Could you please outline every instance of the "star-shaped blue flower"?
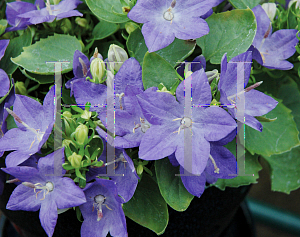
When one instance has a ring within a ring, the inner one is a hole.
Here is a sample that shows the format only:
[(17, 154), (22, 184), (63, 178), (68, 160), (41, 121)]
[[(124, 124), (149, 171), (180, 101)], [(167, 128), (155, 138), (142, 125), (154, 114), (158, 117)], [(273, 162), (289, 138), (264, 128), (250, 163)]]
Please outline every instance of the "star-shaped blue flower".
[(6, 10), (6, 17), (9, 25), (13, 26), (12, 27), (6, 28), (6, 32), (20, 30), (26, 29), (28, 25), (32, 25), (28, 18), (24, 18), (19, 16), (19, 15), (45, 7), (45, 4), (43, 0), (36, 0), (34, 4), (28, 2), (24, 2), (20, 1), (12, 2), (7, 3)]
[[(184, 81), (179, 85), (176, 91), (177, 102), (175, 97), (168, 93), (158, 92), (150, 92), (137, 95), (139, 103), (142, 109), (144, 115), (148, 122), (152, 124), (143, 137), (139, 149), (139, 158), (146, 160), (154, 160), (161, 159), (175, 152), (176, 158), (179, 164), (185, 168), (189, 173), (200, 175), (204, 170), (209, 159), (210, 147), (210, 142), (220, 140), (225, 137), (236, 128), (236, 123), (224, 109), (215, 106), (209, 107), (212, 97), (210, 88), (207, 77), (203, 69), (194, 72), (190, 77), (186, 78), (192, 83), (192, 102), (191, 115), (185, 115), (184, 109), (185, 105), (185, 89)], [(192, 138), (192, 143), (186, 145), (192, 148), (192, 165), (186, 167), (184, 163), (185, 157), (185, 133)]]
[(272, 35), (272, 25), (270, 20), (268, 16), (262, 7), (259, 5), (252, 9), (255, 15), (257, 23), (257, 32), (251, 47), (250, 47), (249, 51), (253, 51), (253, 57), (257, 62), (265, 67), (272, 69), (287, 70), (293, 68), (293, 64), (285, 60), (292, 56), (296, 51), (295, 47), (299, 41), (296, 35), (299, 30), (293, 29), (284, 29), (276, 31)]
[(91, 183), (88, 183), (84, 189), (84, 194), (85, 192), (87, 202), (81, 205), (80, 209), (83, 216), (84, 220), (81, 227), (81, 236), (88, 237), (106, 237), (109, 231), (111, 236), (116, 237), (127, 237), (126, 219), (121, 205), (123, 200), (118, 196), (117, 188), (113, 181), (109, 180), (99, 179), (97, 178), (95, 182)]
[(63, 159), (61, 165), (64, 161), (63, 149), (60, 149), (52, 153), (45, 157), (39, 159), (37, 168), (25, 166), (20, 166), (1, 169), (22, 181), (22, 184), (18, 185), (12, 193), (8, 202), (6, 208), (10, 210), (40, 211), (39, 216), (42, 226), (49, 237), (53, 235), (58, 215), (57, 208), (62, 209), (78, 206), (86, 202), (86, 199), (83, 191), (76, 185), (72, 179), (66, 177), (53, 175), (54, 173), (54, 164), (55, 166), (54, 157), (56, 155), (61, 155)]
[[(124, 149), (115, 148), (115, 157), (114, 163), (108, 165), (114, 165), (115, 174), (121, 174), (124, 176), (110, 176), (110, 178), (116, 185), (118, 193), (124, 200), (124, 202), (128, 202), (132, 197), (136, 189), (138, 182), (139, 177), (137, 176), (134, 165), (130, 157), (129, 157)], [(87, 183), (88, 182), (94, 179), (102, 174), (106, 174), (106, 167), (90, 167), (88, 172), (86, 174)], [(102, 138), (103, 144), (103, 151), (101, 155), (98, 159), (98, 161), (102, 161), (106, 164), (107, 151), (106, 146), (107, 148), (107, 142)]]
[(27, 19), (29, 23), (33, 24), (37, 24), (45, 22), (51, 22), (55, 20), (53, 19), (59, 20), (70, 17), (75, 16), (83, 16), (83, 14), (76, 10), (74, 10), (78, 5), (82, 3), (81, 1), (77, 0), (64, 0), (59, 3), (60, 4), (54, 5), (50, 5), (50, 4), (49, 0), (47, 0), (46, 7), (43, 8), (39, 10), (34, 10), (21, 14), (20, 14), (16, 16), (22, 19)]
[(168, 46), (174, 41), (175, 37), (184, 40), (199, 38), (209, 33), (209, 28), (207, 23), (200, 16), (204, 15), (208, 12), (215, 6), (219, 4), (221, 0), (145, 0), (138, 0), (137, 4), (132, 8), (128, 14), (128, 17), (132, 20), (139, 23), (143, 23), (142, 32), (149, 52), (153, 52)]
[[(220, 102), (224, 105), (228, 105), (228, 111), (235, 119), (237, 116), (237, 111), (240, 110), (244, 115), (244, 119), (236, 118), (241, 122), (259, 131), (262, 131), (262, 124), (253, 116), (261, 116), (267, 113), (276, 107), (276, 105), (279, 103), (271, 97), (266, 95), (263, 93), (256, 90), (247, 88), (242, 91), (237, 91), (237, 76), (239, 72), (237, 70), (237, 64), (232, 62), (245, 62), (244, 67), (244, 85), (248, 84), (251, 68), (252, 52), (248, 51), (235, 57), (230, 60), (230, 63), (227, 63), (227, 58), (226, 53), (223, 57), (221, 63), (221, 73), (218, 88), (221, 94)], [(245, 98), (245, 107), (239, 105), (238, 98), (241, 93), (243, 93)], [(258, 82), (255, 86), (260, 84)]]
[(24, 95), (15, 95), (14, 107), (13, 112), (7, 109), (13, 116), (17, 124), (18, 128), (14, 128), (6, 132), (0, 140), (0, 152), (14, 150), (14, 151), (8, 154), (6, 158), (6, 167), (13, 167), (23, 162), (32, 155), (39, 151), (51, 133), (54, 123), (54, 117), (55, 109), (53, 100), (54, 98), (54, 87), (52, 87), (45, 97), (43, 105), (42, 105), (37, 101)]

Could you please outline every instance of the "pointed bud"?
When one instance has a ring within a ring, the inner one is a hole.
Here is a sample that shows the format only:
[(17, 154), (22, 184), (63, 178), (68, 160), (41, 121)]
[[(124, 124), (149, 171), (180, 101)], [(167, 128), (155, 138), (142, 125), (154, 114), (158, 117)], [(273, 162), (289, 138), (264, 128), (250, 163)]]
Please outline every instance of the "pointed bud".
[(68, 111), (64, 111), (63, 114), (64, 117), (68, 118), (72, 118), (72, 113)]
[(88, 22), (85, 18), (77, 17), (76, 16), (75, 23), (77, 24), (83, 28), (87, 28), (88, 24)]
[(276, 3), (265, 3), (261, 5), (263, 6), (262, 7), (268, 16), (272, 23), (276, 14)]
[(72, 167), (76, 168), (80, 168), (81, 166), (82, 156), (79, 155), (74, 152), (73, 153), (72, 155), (68, 157), (69, 162), (71, 163)]
[(208, 79), (209, 83), (213, 81), (214, 79), (218, 77), (219, 74), (217, 69), (212, 70), (214, 71), (209, 71), (205, 72)]
[(81, 115), (81, 118), (85, 119), (86, 121), (89, 120), (92, 114), (93, 113), (86, 110), (85, 109)]
[(72, 28), (72, 24), (70, 20), (67, 18), (63, 18), (65, 19), (62, 19), (60, 27), (61, 30), (66, 34), (70, 32)]
[(23, 95), (27, 95), (27, 90), (25, 86), (24, 82), (20, 81), (16, 81), (18, 82), (15, 82), (15, 93), (18, 94)]
[(98, 58), (102, 59), (103, 61), (103, 56), (98, 52), (98, 48), (96, 46), (95, 49), (93, 56), (90, 58), (90, 62), (94, 61), (93, 60), (93, 59)]
[(82, 124), (80, 124), (76, 129), (74, 133), (75, 138), (77, 143), (80, 145), (85, 145), (87, 143), (88, 139), (88, 127), (86, 125)]
[(111, 44), (108, 51), (108, 61), (110, 62), (114, 62), (113, 66), (115, 71), (119, 71), (120, 68), (124, 62), (128, 59), (128, 55), (126, 51), (124, 49), (117, 45), (113, 44)]
[(137, 171), (137, 174), (140, 175), (143, 173), (143, 165), (141, 164), (139, 164), (136, 171)]
[(68, 139), (64, 139), (62, 142), (62, 146), (65, 147), (69, 146), (67, 147), (71, 146), (69, 145), (72, 144), (74, 145), (75, 148), (76, 146), (73, 142), (73, 141)]
[(96, 84), (99, 84), (105, 81), (104, 76), (105, 78), (106, 70), (104, 61), (100, 58), (95, 58), (91, 63), (90, 67), (90, 71), (92, 75), (93, 79), (90, 79), (90, 81)]
[(1, 19), (0, 22), (0, 35), (2, 35), (5, 31), (7, 27), (8, 23), (7, 20), (3, 19)]

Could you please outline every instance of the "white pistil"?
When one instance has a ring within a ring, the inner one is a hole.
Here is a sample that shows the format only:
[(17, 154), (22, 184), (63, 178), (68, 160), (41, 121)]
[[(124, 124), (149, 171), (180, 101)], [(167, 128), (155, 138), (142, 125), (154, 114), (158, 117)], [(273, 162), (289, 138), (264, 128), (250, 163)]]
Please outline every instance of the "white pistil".
[(172, 120), (172, 121), (181, 120), (180, 122), (180, 126), (178, 130), (179, 131), (172, 132), (174, 133), (178, 132), (176, 133), (180, 134), (181, 129), (189, 128), (192, 133), (192, 131), (191, 126), (192, 128), (192, 123), (195, 123), (191, 121), (193, 120), (192, 119), (188, 117), (185, 117), (181, 118), (177, 118)]
[(144, 134), (150, 127), (150, 125), (146, 123), (144, 119), (140, 117), (140, 120), (141, 124), (135, 124), (135, 121), (134, 123), (135, 127), (133, 129), (133, 133), (135, 133), (135, 129), (139, 128), (140, 126), (141, 128), (141, 130)]
[(163, 13), (163, 18), (168, 21), (171, 21), (170, 24), (172, 24), (172, 19), (173, 21), (174, 15), (172, 12), (173, 7), (174, 8), (176, 4), (176, 0), (173, 0), (170, 7)]
[(113, 210), (110, 208), (105, 204), (104, 204), (105, 202), (106, 197), (100, 194), (98, 196), (97, 194), (94, 198), (93, 208), (92, 211), (94, 211), (94, 206), (96, 206), (97, 212), (97, 221), (99, 221), (103, 218), (102, 205), (104, 205), (110, 210)]
[(123, 109), (122, 102), (122, 98), (126, 95), (122, 92), (121, 94), (116, 94), (116, 98), (117, 96), (119, 98), (120, 108), (122, 111)]
[(236, 102), (232, 99), (236, 97), (239, 98), (238, 96), (244, 93), (248, 92), (253, 89), (254, 89), (259, 86), (264, 82), (262, 81), (256, 83), (255, 84), (250, 86), (247, 88), (246, 88), (242, 91), (241, 91), (238, 93), (227, 97), (227, 99), (233, 103), (235, 105), (229, 106), (227, 107), (231, 108), (234, 108), (236, 103)]
[(264, 54), (269, 54), (266, 52), (260, 52), (263, 45), (266, 39), (269, 35), (271, 33), (272, 23), (270, 22), (268, 29), (264, 35), (264, 36), (260, 45), (258, 49), (262, 58), (263, 62), (264, 63), (265, 63), (265, 59)]
[(50, 15), (52, 15), (51, 4), (50, 5), (50, 0), (47, 0), (46, 4), (46, 8)]
[(209, 157), (212, 162), (214, 166), (214, 170), (215, 168), (214, 173), (220, 174), (219, 173), (220, 169), (218, 168), (216, 163), (212, 156), (210, 154)]
[[(44, 200), (46, 196), (48, 193), (53, 191), (54, 187), (53, 183), (51, 182), (47, 182), (45, 186), (44, 186), (40, 183), (32, 184), (34, 183), (26, 182), (22, 182), (23, 185), (34, 189), (34, 191), (36, 194), (36, 198), (37, 200), (37, 195), (42, 192), (43, 192), (43, 198), (39, 200)], [(36, 192), (36, 189), (41, 189), (40, 191)]]
[[(15, 120), (20, 123), (29, 130), (33, 132), (35, 135), (36, 133), (37, 140), (40, 142), (42, 139), (44, 135), (44, 132), (40, 132), (40, 129), (35, 129), (30, 127), (17, 116), (13, 111), (8, 108), (6, 108), (7, 112), (14, 117)], [(35, 137), (29, 148), (29, 150), (31, 149), (35, 141)]]

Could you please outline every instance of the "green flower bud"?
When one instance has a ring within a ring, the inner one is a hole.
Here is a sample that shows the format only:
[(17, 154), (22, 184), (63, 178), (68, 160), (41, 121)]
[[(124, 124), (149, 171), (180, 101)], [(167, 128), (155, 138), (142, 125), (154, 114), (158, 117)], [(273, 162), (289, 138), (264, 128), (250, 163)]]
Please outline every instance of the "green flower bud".
[(0, 22), (0, 35), (1, 35), (5, 32), (5, 28), (6, 29), (8, 24), (7, 20), (3, 19), (1, 19)]
[(23, 95), (27, 95), (27, 90), (24, 84), (24, 82), (18, 81), (16, 82), (15, 83), (15, 93), (18, 94)]
[(68, 111), (64, 111), (66, 112), (63, 112), (63, 116), (67, 118), (72, 118), (72, 113)]
[(111, 62), (116, 62), (113, 65), (115, 71), (119, 71), (119, 70), (123, 63), (124, 62), (128, 59), (128, 55), (126, 51), (124, 49), (117, 45), (113, 44), (111, 44), (108, 51), (108, 61)]
[(62, 142), (62, 146), (65, 147), (70, 146), (70, 144), (73, 144), (76, 148), (76, 146), (73, 142), (73, 141), (68, 139), (64, 139)]
[(86, 28), (88, 26), (88, 22), (85, 18), (77, 17), (76, 16), (75, 23), (84, 28)]
[(65, 19), (62, 19), (61, 23), (60, 28), (65, 34), (70, 32), (72, 28), (72, 24), (70, 20), (67, 18), (63, 18)]
[(90, 112), (86, 110), (85, 109), (81, 115), (81, 119), (82, 118), (86, 120), (89, 120), (92, 115), (92, 112)]
[(73, 153), (70, 157), (69, 155), (68, 159), (69, 161), (74, 168), (80, 168), (81, 166), (81, 162), (83, 157), (82, 156), (77, 154), (74, 152)]
[(128, 34), (130, 34), (136, 29), (139, 27), (136, 23), (132, 22), (128, 22), (125, 24), (125, 28)]
[(137, 171), (137, 174), (140, 175), (143, 173), (143, 165), (141, 164), (139, 164), (136, 171)]
[(105, 81), (105, 79), (102, 79), (105, 77), (106, 71), (105, 65), (104, 61), (100, 58), (97, 58), (93, 59), (90, 65), (90, 71), (93, 77), (93, 79), (90, 79), (90, 81), (96, 84), (99, 84)]
[(83, 145), (87, 143), (88, 137), (88, 127), (86, 125), (82, 124), (80, 124), (76, 129), (74, 133), (74, 134), (76, 141), (79, 145)]
[(214, 71), (209, 71), (205, 72), (208, 79), (209, 83), (213, 81), (214, 79), (218, 77), (219, 74), (217, 69), (212, 70)]

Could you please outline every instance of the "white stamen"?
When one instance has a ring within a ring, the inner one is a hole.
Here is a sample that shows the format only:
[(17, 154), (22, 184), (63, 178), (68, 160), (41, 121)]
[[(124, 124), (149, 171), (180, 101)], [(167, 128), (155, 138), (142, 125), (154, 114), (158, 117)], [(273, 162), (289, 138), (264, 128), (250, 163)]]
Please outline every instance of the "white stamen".
[(215, 168), (214, 173), (220, 174), (219, 173), (220, 169), (218, 168), (216, 163), (212, 156), (210, 154), (209, 157), (212, 162), (214, 166), (214, 170)]

